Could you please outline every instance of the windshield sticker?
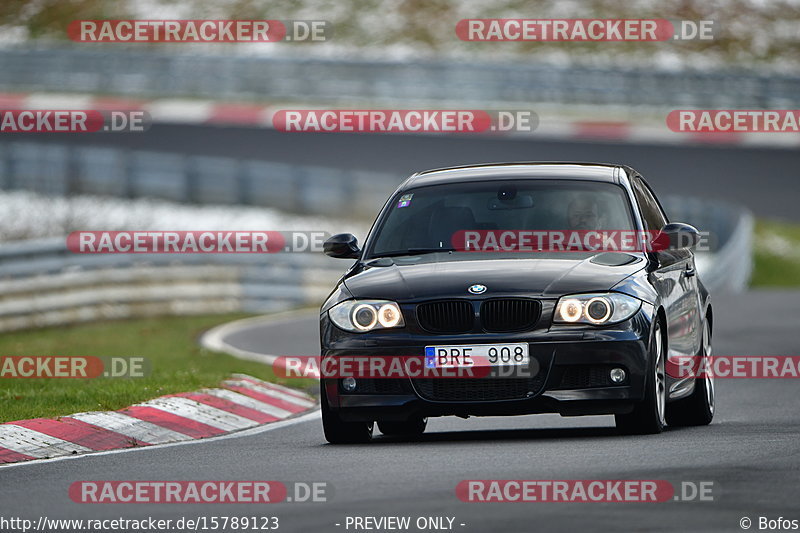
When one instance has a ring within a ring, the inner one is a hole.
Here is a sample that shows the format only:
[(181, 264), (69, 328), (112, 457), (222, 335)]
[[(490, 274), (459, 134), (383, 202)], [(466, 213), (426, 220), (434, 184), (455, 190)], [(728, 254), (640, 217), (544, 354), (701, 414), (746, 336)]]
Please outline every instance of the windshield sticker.
[(397, 205), (397, 208), (401, 208), (409, 206), (411, 202), (413, 195), (414, 194), (406, 194), (401, 197)]

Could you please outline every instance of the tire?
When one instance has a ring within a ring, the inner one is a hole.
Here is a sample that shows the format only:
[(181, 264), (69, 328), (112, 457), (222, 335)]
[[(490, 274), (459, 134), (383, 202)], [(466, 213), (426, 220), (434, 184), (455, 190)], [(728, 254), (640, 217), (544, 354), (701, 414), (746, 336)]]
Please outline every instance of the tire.
[(417, 417), (409, 420), (400, 422), (392, 421), (378, 422), (378, 427), (382, 434), (389, 436), (415, 437), (423, 434), (427, 425), (427, 418)]
[(374, 426), (374, 422), (350, 422), (342, 421), (338, 414), (330, 409), (325, 391), (323, 386), (321, 397), (321, 409), (324, 434), (327, 441), (332, 444), (349, 444), (366, 443), (371, 440)]
[(671, 426), (696, 426), (709, 425), (713, 418), (715, 409), (715, 383), (709, 359), (712, 353), (712, 348), (710, 326), (706, 318), (703, 328), (703, 337), (700, 355), (703, 359), (702, 363), (706, 371), (703, 377), (695, 378), (695, 389), (690, 396), (674, 402), (669, 405), (666, 414), (667, 423)]
[(616, 427), (621, 434), (632, 435), (657, 434), (662, 432), (665, 426), (666, 390), (665, 353), (661, 323), (657, 320), (651, 335), (649, 353), (649, 369), (645, 381), (645, 396), (644, 400), (636, 404), (631, 413), (615, 415)]

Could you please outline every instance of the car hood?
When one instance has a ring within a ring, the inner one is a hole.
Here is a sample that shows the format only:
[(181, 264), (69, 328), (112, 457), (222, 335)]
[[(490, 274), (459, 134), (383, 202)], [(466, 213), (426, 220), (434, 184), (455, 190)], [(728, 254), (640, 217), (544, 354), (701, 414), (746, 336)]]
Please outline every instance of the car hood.
[(527, 294), (546, 297), (574, 293), (607, 290), (646, 265), (641, 257), (621, 253), (587, 254), (565, 254), (553, 257), (530, 258), (473, 259), (442, 254), (377, 260), (358, 265), (345, 277), (344, 283), (355, 298), (378, 298), (398, 301), (469, 296), (467, 289), (474, 284), (481, 284), (487, 287), (484, 297)]

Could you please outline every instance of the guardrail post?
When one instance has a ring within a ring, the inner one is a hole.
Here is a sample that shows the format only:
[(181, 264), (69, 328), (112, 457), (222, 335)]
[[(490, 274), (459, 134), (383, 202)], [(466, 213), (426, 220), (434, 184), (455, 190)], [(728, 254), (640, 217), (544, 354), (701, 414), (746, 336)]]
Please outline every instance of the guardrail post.
[(11, 178), (11, 166), (10, 151), (7, 144), (0, 144), (0, 187), (5, 190), (9, 188), (9, 182)]
[(185, 201), (189, 203), (198, 203), (198, 172), (195, 161), (189, 157), (184, 157), (182, 160), (182, 164), (184, 177), (185, 193)]
[(133, 156), (131, 150), (120, 150), (120, 163), (123, 168), (124, 183), (123, 190), (123, 196), (126, 198), (135, 198), (135, 185), (134, 181), (135, 179), (133, 165)]

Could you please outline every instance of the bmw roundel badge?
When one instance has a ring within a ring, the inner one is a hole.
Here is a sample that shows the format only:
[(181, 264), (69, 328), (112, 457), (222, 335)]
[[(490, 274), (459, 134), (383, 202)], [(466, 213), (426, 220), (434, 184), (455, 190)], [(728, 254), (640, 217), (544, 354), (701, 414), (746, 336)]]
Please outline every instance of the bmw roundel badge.
[(487, 289), (488, 288), (484, 285), (480, 284), (473, 284), (468, 288), (468, 292), (472, 293), (473, 294), (480, 294), (484, 293)]

